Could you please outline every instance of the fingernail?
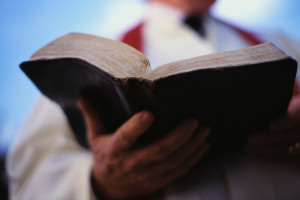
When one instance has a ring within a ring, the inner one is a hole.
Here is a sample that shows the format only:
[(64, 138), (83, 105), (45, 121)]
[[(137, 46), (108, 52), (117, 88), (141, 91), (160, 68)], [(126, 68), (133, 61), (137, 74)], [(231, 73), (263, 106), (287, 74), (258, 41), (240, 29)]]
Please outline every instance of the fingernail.
[(152, 113), (148, 111), (143, 111), (142, 113), (141, 120), (142, 118), (142, 122), (146, 123), (152, 121), (153, 121), (154, 118)]

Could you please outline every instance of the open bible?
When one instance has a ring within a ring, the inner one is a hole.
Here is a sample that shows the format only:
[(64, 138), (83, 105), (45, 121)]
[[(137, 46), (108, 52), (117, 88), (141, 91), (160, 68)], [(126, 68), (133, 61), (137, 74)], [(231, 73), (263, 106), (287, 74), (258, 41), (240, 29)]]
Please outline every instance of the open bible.
[(85, 131), (83, 119), (77, 107), (77, 101), (82, 96), (89, 99), (102, 117), (104, 126), (107, 133), (115, 130), (135, 113), (142, 110), (150, 110), (155, 116), (155, 121), (148, 131), (139, 138), (138, 144), (146, 144), (154, 141), (173, 128), (182, 120), (192, 117), (197, 118), (201, 124), (211, 127), (212, 131), (210, 138), (212, 145), (216, 148), (223, 148), (236, 149), (246, 140), (247, 134), (257, 130), (267, 128), (268, 123), (286, 112), (289, 103), (292, 96), (297, 67), (296, 61), (270, 43), (266, 43), (238, 50), (218, 53), (173, 62), (159, 67), (152, 71), (149, 70), (149, 61), (142, 53), (123, 43), (91, 35), (76, 33), (70, 33), (51, 42), (34, 53), (29, 61), (21, 63), (20, 67), (39, 89), (45, 95), (60, 105), (65, 112), (79, 142), (85, 146)]

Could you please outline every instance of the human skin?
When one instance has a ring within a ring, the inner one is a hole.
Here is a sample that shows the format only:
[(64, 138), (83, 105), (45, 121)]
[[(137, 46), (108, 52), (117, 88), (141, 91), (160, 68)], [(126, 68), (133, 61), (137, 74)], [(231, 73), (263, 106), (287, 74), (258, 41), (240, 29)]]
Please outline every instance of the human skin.
[(250, 153), (257, 154), (262, 156), (283, 157), (287, 157), (290, 145), (293, 145), (300, 141), (300, 95), (293, 97), (289, 106), (287, 113), (271, 123), (268, 130), (254, 133), (250, 136), (248, 140), (248, 144), (245, 146), (245, 150)]
[[(163, 138), (153, 144), (138, 149), (132, 148), (137, 138), (145, 132), (151, 125), (154, 119), (153, 115), (147, 111), (143, 111), (134, 115), (118, 129), (113, 133), (104, 133), (101, 122), (101, 118), (94, 110), (92, 105), (88, 102), (84, 100), (80, 100), (78, 104), (84, 116), (87, 127), (87, 133), (88, 139), (93, 155), (92, 177), (94, 181), (94, 193), (99, 195), (114, 199), (127, 199), (155, 192), (166, 185), (187, 172), (204, 154), (210, 145), (205, 141), (210, 132), (208, 127), (198, 127), (198, 122), (194, 119), (185, 120)], [(249, 141), (245, 149), (247, 152), (262, 156), (286, 157), (288, 153), (288, 146), (295, 143), (300, 140), (300, 96), (296, 96), (292, 100), (287, 113), (279, 119), (271, 123), (268, 131), (261, 131), (253, 134), (249, 137)]]
[(197, 13), (203, 14), (206, 13), (215, 2), (217, 0), (147, 0), (150, 2), (158, 2), (166, 4), (169, 6), (175, 7), (183, 12), (184, 14), (189, 15)]
[(133, 147), (137, 138), (145, 132), (151, 125), (154, 119), (153, 115), (147, 111), (138, 112), (134, 115), (113, 133), (105, 133), (101, 121), (101, 117), (94, 110), (92, 105), (88, 101), (81, 99), (78, 104), (84, 116), (87, 129), (87, 136), (93, 155), (93, 160), (92, 175), (94, 192), (99, 198), (104, 197), (114, 199), (127, 199), (155, 192), (167, 184), (186, 173), (204, 154), (210, 145), (205, 141), (210, 131), (208, 127), (198, 127), (198, 121), (194, 119), (188, 119), (179, 124), (176, 128), (168, 133), (161, 139), (149, 145), (137, 149)]

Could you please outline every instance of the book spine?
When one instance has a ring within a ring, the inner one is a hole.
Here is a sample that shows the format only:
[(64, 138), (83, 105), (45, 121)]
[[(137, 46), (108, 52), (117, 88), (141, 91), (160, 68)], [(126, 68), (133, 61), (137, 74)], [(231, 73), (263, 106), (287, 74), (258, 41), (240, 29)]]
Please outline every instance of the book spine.
[(130, 79), (123, 80), (123, 82), (119, 85), (122, 87), (117, 87), (117, 93), (118, 93), (124, 107), (128, 114), (128, 116), (131, 116), (136, 113), (141, 111), (146, 110), (153, 112), (155, 111), (155, 108), (153, 102), (153, 96), (152, 92), (149, 87), (149, 83), (142, 79), (132, 78), (128, 78)]

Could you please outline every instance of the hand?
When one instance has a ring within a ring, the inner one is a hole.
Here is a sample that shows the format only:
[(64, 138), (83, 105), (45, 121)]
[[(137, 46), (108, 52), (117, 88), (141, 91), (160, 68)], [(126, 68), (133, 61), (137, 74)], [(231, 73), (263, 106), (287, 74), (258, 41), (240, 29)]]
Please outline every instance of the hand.
[(150, 145), (137, 149), (132, 148), (137, 138), (149, 128), (154, 119), (153, 115), (149, 112), (145, 111), (135, 114), (112, 134), (103, 133), (100, 117), (93, 110), (91, 106), (85, 100), (80, 100), (78, 104), (85, 118), (87, 129), (88, 140), (94, 157), (92, 172), (92, 176), (98, 189), (107, 196), (113, 198), (130, 198), (154, 192), (158, 190), (175, 179), (187, 172), (203, 155), (209, 146), (205, 141), (209, 133), (209, 128), (197, 128), (198, 122), (193, 119), (186, 120), (178, 125), (175, 129), (166, 134), (162, 139)]
[(300, 155), (299, 150), (299, 143), (296, 142), (300, 142), (300, 96), (292, 97), (292, 100), (289, 106), (287, 114), (270, 124), (268, 131), (264, 132), (258, 132), (253, 134), (249, 137), (248, 144), (246, 147), (247, 152), (256, 153), (263, 155), (284, 156), (288, 155), (295, 156)]

